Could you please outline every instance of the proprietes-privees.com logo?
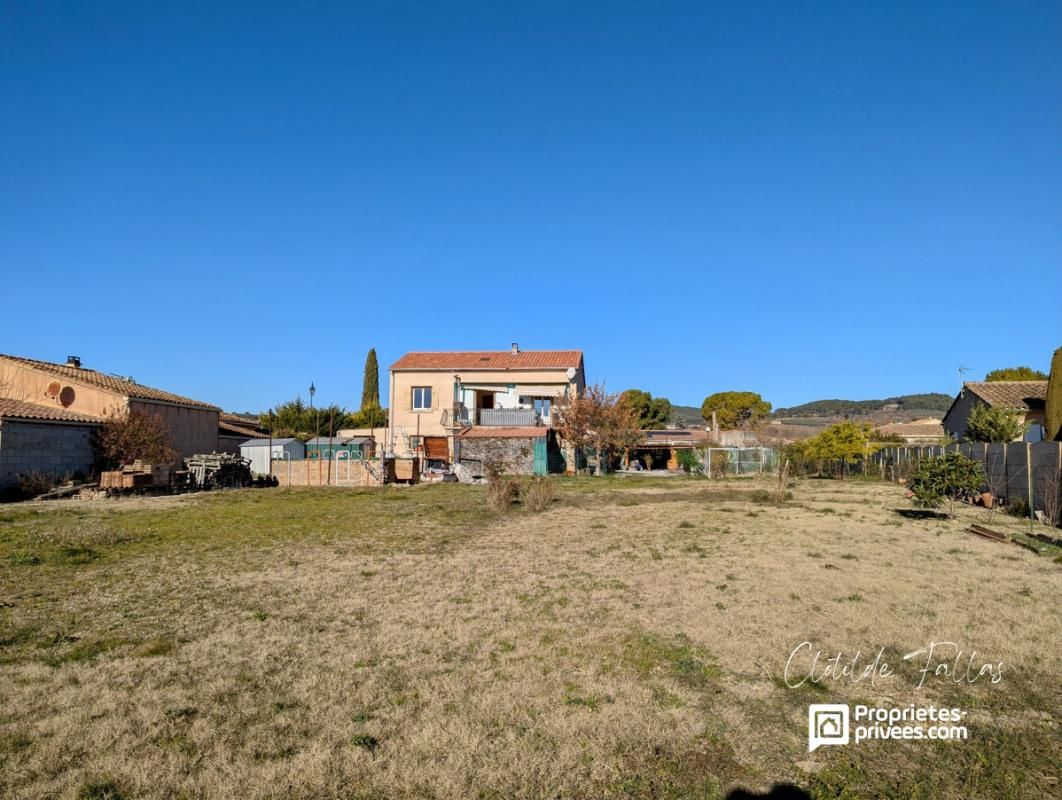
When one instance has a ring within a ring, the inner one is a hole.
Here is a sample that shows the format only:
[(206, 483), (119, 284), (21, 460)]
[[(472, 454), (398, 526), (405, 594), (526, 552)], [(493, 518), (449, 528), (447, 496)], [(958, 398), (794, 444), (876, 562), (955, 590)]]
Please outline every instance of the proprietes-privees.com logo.
[(810, 704), (808, 711), (808, 747), (810, 753), (823, 745), (847, 745), (854, 738), (855, 743), (871, 740), (895, 740), (914, 741), (927, 739), (940, 741), (965, 740), (968, 735), (967, 726), (958, 724), (966, 717), (966, 712), (956, 708), (940, 708), (931, 705), (919, 707), (912, 704), (904, 708), (857, 705), (853, 708), (845, 704)]

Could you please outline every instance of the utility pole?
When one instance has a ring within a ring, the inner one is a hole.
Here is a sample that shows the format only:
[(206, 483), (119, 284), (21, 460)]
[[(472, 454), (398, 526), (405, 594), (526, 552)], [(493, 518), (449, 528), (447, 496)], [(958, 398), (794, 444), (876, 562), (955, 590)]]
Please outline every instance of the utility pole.
[[(328, 482), (327, 482), (329, 486), (331, 483), (331, 467), (333, 455), (332, 449), (333, 447), (334, 423), (334, 416), (335, 412), (333, 407), (330, 411), (329, 445)], [(338, 482), (338, 474), (337, 476), (337, 484)]]

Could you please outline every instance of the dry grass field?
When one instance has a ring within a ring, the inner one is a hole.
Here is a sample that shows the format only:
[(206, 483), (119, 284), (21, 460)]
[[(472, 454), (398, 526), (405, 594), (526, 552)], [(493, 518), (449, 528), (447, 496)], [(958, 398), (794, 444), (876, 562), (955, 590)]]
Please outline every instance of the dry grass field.
[[(1055, 553), (1039, 554), (965, 534), (969, 521), (1021, 529), (1022, 522), (966, 508), (956, 521), (901, 515), (910, 506), (896, 486), (852, 481), (798, 481), (784, 505), (765, 502), (755, 483), (615, 478), (564, 480), (548, 511), (490, 511), (483, 487), (449, 485), (373, 490), (252, 490), (131, 502), (61, 503), (0, 507), (0, 795), (6, 797), (131, 798), (715, 798), (738, 786), (759, 791), (790, 781), (817, 798), (1039, 798), (1062, 796), (1057, 766), (1062, 762), (1062, 567)], [(807, 749), (807, 707), (810, 702), (933, 703), (969, 709), (966, 742), (890, 742)], [(897, 674), (875, 683), (827, 680), (790, 690), (782, 675), (791, 650), (805, 639), (827, 653), (884, 652)], [(1002, 663), (1002, 680), (996, 685), (933, 677), (917, 690), (918, 673), (900, 655), (945, 639), (977, 652), (977, 662)]]

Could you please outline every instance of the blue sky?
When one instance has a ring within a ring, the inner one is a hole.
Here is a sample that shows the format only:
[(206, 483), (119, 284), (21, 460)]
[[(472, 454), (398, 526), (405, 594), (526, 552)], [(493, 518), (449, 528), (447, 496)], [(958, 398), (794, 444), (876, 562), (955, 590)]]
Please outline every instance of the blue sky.
[(1045, 369), (1062, 336), (1062, 4), (1054, 2), (459, 3), (26, 3), (0, 0), (0, 278), (0, 351), (53, 360), (78, 353), (88, 365), (240, 410), (264, 408), (317, 384), (319, 401), (357, 406), (365, 351), (375, 346), (383, 367), (412, 349), (583, 348), (590, 376), (616, 390), (636, 386), (689, 405), (720, 389), (754, 389), (778, 407), (830, 396), (857, 399), (956, 388), (960, 364), (978, 377), (990, 368), (1025, 363)]

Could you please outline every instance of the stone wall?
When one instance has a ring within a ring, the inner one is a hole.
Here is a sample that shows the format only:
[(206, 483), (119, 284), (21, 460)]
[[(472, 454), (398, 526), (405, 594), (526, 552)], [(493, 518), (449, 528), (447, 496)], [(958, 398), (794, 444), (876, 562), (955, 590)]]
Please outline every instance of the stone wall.
[(62, 476), (67, 473), (87, 474), (93, 468), (94, 456), (92, 437), (95, 426), (70, 423), (61, 424), (7, 419), (0, 421), (0, 487), (5, 488), (15, 485), (19, 474), (27, 474), (34, 471)]
[(480, 475), (487, 464), (494, 462), (502, 465), (503, 472), (511, 474), (534, 474), (534, 438), (476, 438), (461, 438), (460, 443), (460, 462), (475, 474)]
[(280, 486), (326, 486), (359, 487), (381, 485), (379, 462), (372, 464), (376, 474), (366, 469), (361, 462), (342, 459), (334, 461), (314, 459), (308, 460), (274, 460), (272, 474), (277, 479)]

